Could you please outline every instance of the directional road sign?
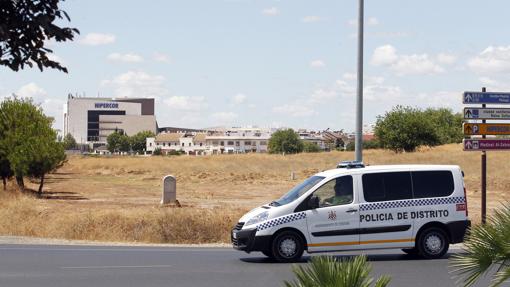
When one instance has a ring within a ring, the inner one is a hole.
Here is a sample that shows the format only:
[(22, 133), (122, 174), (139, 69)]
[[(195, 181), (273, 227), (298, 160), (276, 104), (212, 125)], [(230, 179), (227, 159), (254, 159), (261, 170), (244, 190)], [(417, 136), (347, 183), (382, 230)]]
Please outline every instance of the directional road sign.
[(464, 139), (463, 142), (464, 151), (485, 151), (489, 150), (493, 151), (502, 150), (506, 150), (506, 151), (510, 150), (510, 139)]
[(510, 135), (510, 124), (492, 123), (464, 123), (463, 126), (464, 134), (467, 135)]
[(477, 119), (484, 120), (482, 119), (491, 120), (510, 120), (510, 108), (481, 108), (467, 107), (469, 108), (464, 108), (464, 119)]
[(510, 93), (492, 92), (472, 92), (466, 91), (463, 95), (463, 104), (510, 104)]

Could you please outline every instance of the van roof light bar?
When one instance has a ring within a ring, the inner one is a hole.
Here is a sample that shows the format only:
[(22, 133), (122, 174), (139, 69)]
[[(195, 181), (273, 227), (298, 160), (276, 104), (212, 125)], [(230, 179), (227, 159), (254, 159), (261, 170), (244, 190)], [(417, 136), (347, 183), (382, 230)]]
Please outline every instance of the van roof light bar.
[(337, 166), (337, 168), (344, 168), (348, 169), (357, 168), (364, 168), (365, 166), (363, 162), (357, 161), (341, 161)]

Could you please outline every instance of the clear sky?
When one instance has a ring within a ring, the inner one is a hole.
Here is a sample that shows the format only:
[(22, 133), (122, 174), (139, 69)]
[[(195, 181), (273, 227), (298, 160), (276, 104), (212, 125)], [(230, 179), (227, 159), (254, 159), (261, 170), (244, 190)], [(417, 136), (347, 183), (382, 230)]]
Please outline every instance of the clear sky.
[[(0, 67), (0, 97), (16, 93), (22, 96), (30, 96), (43, 106), (46, 113), (56, 118), (55, 128), (62, 129), (62, 106), (69, 93), (91, 96), (120, 97), (155, 97), (158, 125), (201, 128), (223, 125), (287, 126), (297, 128), (354, 130), (357, 45), (356, 34), (357, 0), (187, 0), (175, 1), (89, 0), (85, 1), (69, 0), (61, 4), (73, 21), (65, 24), (80, 29), (81, 35), (73, 42), (49, 44), (55, 54), (69, 69), (69, 74), (51, 70), (40, 72), (36, 69), (13, 72), (4, 67)], [(365, 0), (365, 123), (373, 123), (377, 117), (397, 104), (424, 107), (448, 107), (460, 112), (462, 90), (480, 90), (483, 85), (490, 91), (510, 91), (510, 31), (508, 22), (509, 0), (438, 0), (420, 1), (398, 0)]]

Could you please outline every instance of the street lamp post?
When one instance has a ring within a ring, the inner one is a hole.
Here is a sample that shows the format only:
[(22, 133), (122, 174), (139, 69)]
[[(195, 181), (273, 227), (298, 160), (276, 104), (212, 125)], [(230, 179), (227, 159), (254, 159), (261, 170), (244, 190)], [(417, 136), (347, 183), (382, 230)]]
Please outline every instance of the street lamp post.
[(358, 58), (357, 65), (358, 63), (357, 72), (357, 89), (356, 112), (356, 120), (355, 143), (355, 160), (362, 162), (362, 140), (363, 136), (362, 132), (363, 124), (363, 49), (364, 27), (364, 0), (359, 0), (358, 19)]

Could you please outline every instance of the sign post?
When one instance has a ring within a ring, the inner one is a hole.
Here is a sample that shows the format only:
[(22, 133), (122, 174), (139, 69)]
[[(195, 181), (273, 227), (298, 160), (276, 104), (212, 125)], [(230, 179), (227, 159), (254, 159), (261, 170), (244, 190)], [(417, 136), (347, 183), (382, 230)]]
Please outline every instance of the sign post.
[(481, 104), (483, 107), (464, 107), (464, 119), (468, 121), (471, 120), (481, 120), (483, 123), (475, 122), (466, 122), (462, 125), (465, 137), (463, 141), (463, 147), (464, 151), (481, 151), (481, 220), (484, 225), (486, 222), (486, 204), (487, 192), (486, 188), (487, 180), (487, 150), (495, 151), (499, 151), (503, 150), (510, 151), (510, 138), (495, 138), (487, 139), (487, 135), (494, 136), (499, 135), (510, 136), (510, 123), (486, 123), (486, 120), (510, 120), (510, 108), (487, 108), (486, 104), (505, 105), (510, 104), (510, 93), (488, 92), (484, 86), (481, 92), (464, 92), (463, 97), (463, 104)]

